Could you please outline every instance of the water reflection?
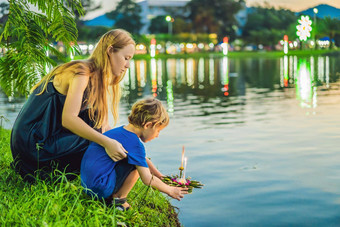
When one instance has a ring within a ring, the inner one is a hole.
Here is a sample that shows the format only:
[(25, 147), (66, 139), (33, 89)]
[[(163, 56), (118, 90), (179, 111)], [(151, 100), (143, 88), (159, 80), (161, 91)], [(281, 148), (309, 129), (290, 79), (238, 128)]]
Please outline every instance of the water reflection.
[[(123, 103), (127, 102), (128, 108), (139, 98), (147, 96), (154, 96), (166, 102), (170, 113), (174, 113), (178, 110), (182, 110), (188, 104), (202, 104), (195, 112), (197, 116), (211, 114), (231, 113), (231, 107), (239, 106), (238, 113), (242, 113), (242, 106), (247, 102), (258, 101), (258, 95), (265, 95), (269, 97), (295, 97), (302, 108), (313, 109), (317, 108), (318, 90), (332, 89), (331, 84), (339, 79), (340, 66), (337, 62), (339, 57), (319, 56), (313, 56), (301, 59), (295, 56), (285, 56), (281, 58), (231, 58), (225, 57), (221, 58), (177, 59), (168, 59), (132, 60), (128, 71), (122, 82), (123, 92)], [(12, 114), (13, 110), (11, 103), (16, 103), (18, 100), (10, 100), (0, 101), (0, 115), (6, 116)], [(16, 113), (14, 117), (10, 117), (10, 123), (14, 121)], [(258, 102), (258, 105), (263, 109), (263, 103)], [(286, 92), (293, 89), (297, 92)], [(15, 108), (20, 109), (21, 103)]]
[(231, 59), (227, 57), (220, 58), (178, 59), (173, 59), (161, 60), (163, 59), (140, 60), (132, 61), (128, 75), (123, 82), (125, 93), (130, 101), (133, 102), (140, 97), (151, 95), (165, 101), (172, 100), (176, 98), (186, 99), (190, 95), (196, 95), (202, 99), (202, 102), (208, 102), (209, 99), (214, 98), (224, 99), (225, 98), (245, 96), (247, 88), (256, 88), (253, 92), (260, 93), (269, 92), (278, 88), (296, 88), (296, 97), (300, 102), (301, 107), (306, 108), (316, 108), (317, 86), (323, 86), (328, 89), (330, 83), (336, 81), (339, 76), (335, 73), (338, 71), (335, 59), (327, 56), (322, 56), (299, 59), (297, 56), (285, 56), (278, 59), (268, 59), (264, 58), (256, 59)]
[(151, 84), (152, 90), (152, 94), (155, 98), (157, 95), (157, 72), (156, 61), (155, 59), (151, 59), (150, 63), (151, 75)]
[(228, 59), (227, 57), (223, 57), (221, 67), (221, 80), (223, 88), (222, 89), (224, 96), (228, 96), (229, 94), (229, 68)]
[(166, 98), (168, 106), (168, 111), (170, 114), (174, 112), (174, 102), (173, 104), (174, 100), (173, 89), (171, 80), (168, 80), (167, 83), (166, 92), (167, 90), (167, 100)]
[(337, 72), (334, 67), (336, 63), (333, 61), (333, 66), (331, 70), (330, 63), (330, 56), (320, 56), (316, 57), (312, 56), (309, 59), (305, 58), (299, 59), (295, 56), (291, 56), (289, 57), (285, 56), (280, 59), (280, 85), (282, 88), (291, 87), (296, 87), (296, 97), (300, 102), (300, 106), (303, 108), (317, 108), (317, 86), (323, 86), (328, 90), (330, 86), (330, 74), (334, 76), (333, 82), (338, 79)]
[(301, 107), (305, 107), (309, 108), (313, 107), (314, 109), (316, 106), (316, 88), (315, 84), (313, 84), (310, 64), (308, 64), (306, 60), (300, 60), (299, 62), (298, 69), (298, 73), (296, 77), (296, 83), (295, 81), (296, 89), (296, 96), (299, 101), (300, 99), (300, 103)]
[[(181, 146), (185, 145), (191, 161), (187, 174), (206, 183), (204, 189), (187, 196), (179, 203), (172, 201), (173, 205), (180, 208), (180, 221), (185, 226), (273, 226), (273, 219), (278, 226), (337, 226), (339, 222), (339, 177), (340, 171), (338, 146), (340, 125), (338, 119), (340, 96), (340, 70), (339, 57), (322, 56), (303, 58), (290, 56), (279, 58), (248, 58), (236, 59), (232, 58), (170, 59), (165, 60), (157, 59), (131, 61), (130, 68), (122, 82), (123, 94), (120, 112), (121, 120), (125, 120), (133, 102), (141, 97), (155, 96), (165, 102), (172, 117), (171, 123), (158, 139), (146, 144), (147, 152), (161, 168), (163, 173), (177, 173), (178, 163)], [(0, 115), (14, 119), (17, 115), (20, 105), (11, 103), (0, 93)], [(208, 201), (215, 205), (202, 210), (200, 206)], [(306, 117), (304, 112), (317, 114)]]

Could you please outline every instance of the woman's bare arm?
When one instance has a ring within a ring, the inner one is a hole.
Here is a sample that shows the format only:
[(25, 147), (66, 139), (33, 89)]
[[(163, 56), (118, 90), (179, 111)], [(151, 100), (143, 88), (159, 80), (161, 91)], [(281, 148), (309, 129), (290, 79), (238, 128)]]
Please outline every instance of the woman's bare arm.
[(84, 138), (97, 143), (105, 148), (109, 156), (115, 161), (119, 160), (126, 157), (125, 150), (120, 143), (103, 135), (92, 128), (88, 125), (78, 116), (82, 105), (83, 94), (87, 86), (89, 80), (89, 76), (83, 75), (77, 75), (70, 78), (68, 89), (64, 106), (62, 114), (62, 125), (74, 133)]

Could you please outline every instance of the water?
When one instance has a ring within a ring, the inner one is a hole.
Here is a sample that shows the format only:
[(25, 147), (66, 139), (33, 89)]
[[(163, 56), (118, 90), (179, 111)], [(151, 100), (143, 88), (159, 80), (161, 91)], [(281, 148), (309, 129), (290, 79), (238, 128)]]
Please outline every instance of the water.
[[(205, 183), (204, 189), (196, 189), (179, 202), (172, 200), (172, 204), (179, 207), (180, 222), (186, 226), (340, 226), (340, 162), (339, 143), (340, 135), (340, 123), (339, 119), (340, 107), (340, 72), (339, 57), (320, 56), (302, 59), (294, 57), (267, 59), (263, 58), (249, 59), (175, 59), (143, 61), (135, 61), (122, 84), (125, 89), (120, 112), (120, 124), (126, 124), (126, 117), (133, 102), (142, 97), (149, 96), (156, 96), (166, 104), (171, 117), (170, 125), (161, 132), (158, 138), (146, 144), (147, 152), (157, 167), (165, 174), (177, 174), (180, 163), (182, 146), (185, 145), (188, 162), (186, 175)], [(5, 99), (1, 97), (0, 114), (11, 120), (7, 123), (10, 127), (12, 117), (20, 106), (20, 102), (3, 104)]]

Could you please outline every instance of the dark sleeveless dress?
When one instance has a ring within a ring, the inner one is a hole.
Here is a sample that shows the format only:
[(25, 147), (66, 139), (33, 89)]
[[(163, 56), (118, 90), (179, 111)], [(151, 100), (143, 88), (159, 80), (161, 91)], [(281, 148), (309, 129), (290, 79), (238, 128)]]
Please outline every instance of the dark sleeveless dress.
[[(85, 151), (89, 145), (89, 141), (74, 134), (62, 126), (62, 112), (66, 97), (58, 92), (54, 87), (52, 82), (48, 82), (46, 91), (40, 95), (36, 94), (41, 90), (38, 88), (30, 95), (27, 101), (22, 108), (13, 126), (11, 134), (11, 148), (13, 159), (12, 165), (19, 174), (27, 181), (34, 181), (38, 173), (40, 179), (46, 179), (53, 175), (54, 170), (58, 169), (63, 172), (79, 174), (81, 160)], [(93, 127), (94, 123), (88, 118), (88, 110), (83, 106), (78, 116), (85, 121), (89, 126)], [(73, 175), (68, 175), (71, 179)]]

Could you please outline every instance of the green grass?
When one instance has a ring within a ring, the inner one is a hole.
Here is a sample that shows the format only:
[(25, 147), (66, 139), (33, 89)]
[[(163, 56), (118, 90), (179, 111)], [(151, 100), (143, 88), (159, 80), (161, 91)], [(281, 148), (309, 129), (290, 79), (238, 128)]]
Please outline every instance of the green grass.
[[(267, 58), (281, 57), (285, 55), (284, 54), (283, 51), (231, 51), (228, 53), (228, 57), (231, 58)], [(210, 57), (215, 58), (224, 57), (223, 53), (219, 52), (204, 52), (200, 53), (180, 54), (169, 55), (171, 54), (162, 54), (156, 55), (155, 59), (160, 58), (158, 59), (175, 58), (195, 58)], [(338, 52), (333, 50), (292, 50), (286, 55), (291, 56), (291, 55), (295, 56), (303, 56), (320, 55)], [(148, 55), (136, 55), (135, 54), (134, 59), (150, 59), (152, 58)]]
[[(257, 57), (266, 58), (272, 58), (285, 56), (284, 55), (283, 51), (231, 51), (227, 54), (229, 58), (259, 58)], [(196, 52), (198, 53), (180, 54), (159, 54), (155, 56), (155, 59), (181, 58), (200, 58), (205, 57), (203, 58), (210, 57), (215, 58), (224, 57), (223, 53), (219, 52)], [(332, 54), (336, 54), (340, 55), (340, 52), (337, 50), (331, 50), (324, 49), (320, 50), (290, 50), (287, 56), (298, 56), (303, 57), (319, 55)], [(134, 55), (134, 59), (137, 60), (143, 59), (147, 60), (151, 58), (149, 54), (141, 54), (137, 55)], [(89, 56), (75, 56), (75, 59), (83, 59)]]
[(171, 205), (168, 198), (158, 191), (143, 185), (139, 180), (129, 195), (128, 201), (133, 208), (125, 212), (117, 211), (113, 208), (109, 208), (102, 203), (84, 194), (83, 189), (80, 184), (79, 176), (76, 180), (68, 181), (63, 173), (59, 178), (59, 183), (53, 182), (38, 181), (34, 184), (25, 183), (10, 167), (10, 163), (12, 160), (9, 143), (10, 141), (10, 130), (0, 129), (0, 148), (1, 152), (0, 161), (0, 226), (118, 226), (180, 226), (175, 209)]

